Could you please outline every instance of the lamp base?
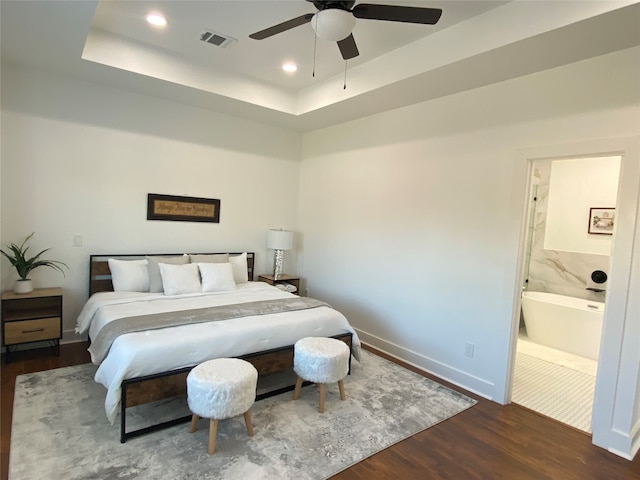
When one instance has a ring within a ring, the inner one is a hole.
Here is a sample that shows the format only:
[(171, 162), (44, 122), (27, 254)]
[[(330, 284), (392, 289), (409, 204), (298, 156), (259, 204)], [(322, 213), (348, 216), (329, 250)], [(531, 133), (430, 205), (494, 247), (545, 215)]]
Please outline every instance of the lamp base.
[(276, 249), (274, 255), (274, 279), (277, 280), (282, 274), (284, 254), (284, 250), (282, 250)]

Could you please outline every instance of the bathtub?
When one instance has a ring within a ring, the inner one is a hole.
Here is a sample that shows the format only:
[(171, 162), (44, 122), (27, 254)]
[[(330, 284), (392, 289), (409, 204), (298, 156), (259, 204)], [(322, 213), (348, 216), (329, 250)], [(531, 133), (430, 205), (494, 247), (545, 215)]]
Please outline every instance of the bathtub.
[(581, 356), (597, 360), (599, 351), (604, 307), (605, 303), (541, 292), (524, 292), (522, 296), (522, 310), (525, 325), (529, 339), (536, 343)]

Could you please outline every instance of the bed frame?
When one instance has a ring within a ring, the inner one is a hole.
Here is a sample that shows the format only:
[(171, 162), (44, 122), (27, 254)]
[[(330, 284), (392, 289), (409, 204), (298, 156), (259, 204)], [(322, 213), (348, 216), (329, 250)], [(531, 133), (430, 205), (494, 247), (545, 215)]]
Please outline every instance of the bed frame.
[[(127, 432), (126, 427), (126, 412), (128, 408), (172, 397), (185, 395), (186, 389), (186, 377), (194, 365), (188, 367), (161, 373), (123, 380), (121, 387), (121, 403), (120, 442), (124, 443), (128, 439), (186, 422), (192, 419), (190, 415), (159, 423), (135, 430)], [(146, 256), (179, 256), (183, 254), (120, 254), (116, 255), (90, 255), (89, 296), (94, 293), (113, 290), (108, 260), (110, 258), (134, 260), (142, 259)], [(271, 374), (293, 367), (293, 344), (283, 347), (248, 354), (237, 357), (252, 363), (257, 370), (260, 376)], [(289, 385), (256, 395), (256, 401), (286, 392), (294, 390), (295, 385)], [(248, 279), (253, 282), (255, 256), (254, 252), (247, 252)], [(352, 333), (346, 333), (331, 337), (345, 342), (352, 351)], [(349, 360), (349, 373), (351, 368), (351, 354)], [(303, 386), (310, 385), (310, 382), (303, 382)], [(239, 253), (229, 253), (230, 257)]]

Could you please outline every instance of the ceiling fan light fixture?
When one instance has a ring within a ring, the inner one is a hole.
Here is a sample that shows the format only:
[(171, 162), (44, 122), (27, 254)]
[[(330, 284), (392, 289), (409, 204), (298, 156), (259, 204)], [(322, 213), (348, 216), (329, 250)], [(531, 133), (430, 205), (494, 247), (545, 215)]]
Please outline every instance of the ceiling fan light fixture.
[(350, 11), (333, 8), (318, 11), (311, 20), (312, 27), (319, 38), (329, 41), (338, 41), (342, 40), (350, 35), (356, 23), (356, 19)]

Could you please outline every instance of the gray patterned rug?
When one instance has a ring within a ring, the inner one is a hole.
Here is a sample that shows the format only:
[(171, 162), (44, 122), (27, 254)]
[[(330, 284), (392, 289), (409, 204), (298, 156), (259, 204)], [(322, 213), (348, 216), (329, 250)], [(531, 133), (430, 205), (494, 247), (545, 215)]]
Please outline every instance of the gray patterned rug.
[[(325, 479), (377, 452), (444, 420), (474, 405), (476, 401), (368, 352), (362, 351), (362, 363), (352, 361), (352, 374), (345, 379), (346, 401), (340, 401), (337, 384), (328, 386), (324, 414), (318, 414), (318, 392), (314, 386), (303, 387), (299, 401), (291, 401), (291, 392), (256, 402), (251, 410), (255, 435), (248, 438), (242, 416), (220, 422), (215, 455), (207, 455), (208, 420), (201, 420), (195, 433), (189, 435), (187, 423), (119, 443), (119, 425), (110, 425), (106, 418), (103, 405), (105, 389), (93, 381), (96, 366), (88, 364), (25, 375), (17, 377), (10, 452), (10, 480), (55, 478), (74, 479), (211, 479), (222, 480), (243, 479)], [(160, 416), (168, 409), (173, 413), (184, 408), (185, 400), (181, 398), (180, 405), (163, 403), (141, 407), (132, 416), (131, 424)]]

